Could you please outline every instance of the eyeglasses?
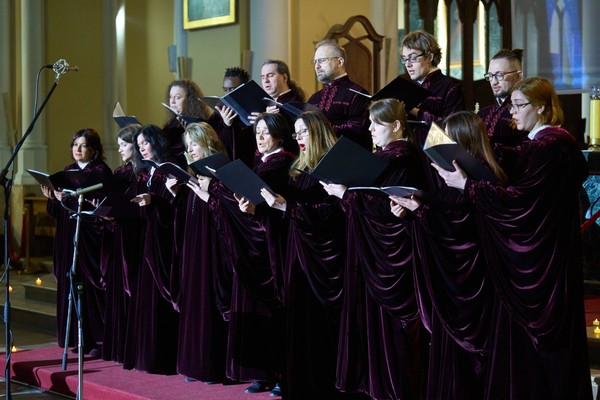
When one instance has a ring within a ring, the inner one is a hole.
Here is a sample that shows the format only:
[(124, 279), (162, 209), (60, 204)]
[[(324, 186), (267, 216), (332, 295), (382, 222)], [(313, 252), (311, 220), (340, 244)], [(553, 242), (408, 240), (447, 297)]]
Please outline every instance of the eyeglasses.
[(484, 74), (484, 79), (491, 82), (494, 78), (498, 81), (500, 81), (504, 80), (505, 76), (512, 73), (518, 72), (518, 70), (512, 70), (514, 71), (504, 72), (498, 72), (494, 74), (488, 73)]
[(304, 129), (302, 130), (301, 130), (292, 134), (293, 139), (298, 140), (309, 136), (308, 129)]
[(420, 54), (412, 54), (407, 58), (402, 57), (401, 59), (401, 63), (404, 65), (406, 65), (408, 63), (412, 63), (410, 64), (416, 63), (418, 58), (423, 56), (427, 53), (422, 53)]
[(315, 65), (316, 64), (322, 65), (323, 64), (330, 60), (341, 58), (338, 56), (334, 56), (336, 57), (327, 57), (315, 59), (311, 60), (311, 64)]
[(510, 110), (511, 111), (516, 110), (516, 112), (518, 112), (520, 111), (528, 105), (532, 103), (528, 102), (527, 103), (515, 104), (511, 104), (509, 108)]

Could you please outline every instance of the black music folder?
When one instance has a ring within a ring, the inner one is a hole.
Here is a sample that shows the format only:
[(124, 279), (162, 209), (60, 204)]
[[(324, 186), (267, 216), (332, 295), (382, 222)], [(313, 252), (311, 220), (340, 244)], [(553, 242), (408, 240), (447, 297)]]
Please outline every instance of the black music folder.
[(242, 122), (247, 126), (251, 125), (247, 117), (254, 112), (264, 112), (266, 109), (264, 98), (270, 99), (271, 98), (255, 81), (250, 80), (220, 98), (212, 96), (198, 98), (203, 102), (213, 108), (217, 105), (219, 101), (231, 108), (235, 111)]
[[(27, 173), (28, 171), (40, 185), (46, 186), (52, 190), (60, 191), (63, 190), (69, 190), (73, 191), (84, 187), (85, 184), (88, 177), (88, 173), (76, 169), (72, 170), (63, 170), (50, 175), (49, 174), (31, 169), (27, 169)], [(99, 183), (98, 181), (93, 183)]]
[(263, 180), (242, 161), (238, 159), (218, 169), (214, 174), (226, 187), (234, 193), (247, 199), (256, 205), (266, 202), (260, 193), (261, 189), (265, 188), (272, 193), (275, 194)]
[(322, 111), (321, 109), (314, 105), (307, 103), (296, 101), (292, 101), (284, 103), (277, 102), (277, 101), (270, 98), (264, 98), (263, 100), (267, 106), (275, 106), (279, 108), (281, 112), (293, 122), (295, 122), (301, 113), (307, 111)]
[(199, 99), (199, 100), (214, 110), (217, 105), (221, 105), (225, 104), (221, 101), (221, 97), (217, 96), (205, 96), (197, 98)]
[(456, 171), (451, 161), (455, 160), (470, 178), (477, 180), (485, 180), (494, 183), (499, 181), (498, 177), (494, 174), (490, 168), (481, 161), (477, 159), (467, 152), (462, 146), (451, 139), (440, 126), (433, 122), (429, 131), (425, 142), (423, 146), (423, 150), (431, 160), (447, 171)]
[(185, 121), (187, 123), (207, 122), (204, 119), (200, 117), (184, 115), (179, 113), (168, 105), (164, 103), (161, 103), (162, 105), (173, 113), (178, 117)]
[(191, 181), (197, 184), (198, 180), (185, 170), (176, 164), (169, 162), (157, 163), (153, 161), (149, 160), (143, 160), (143, 164), (155, 168), (155, 173), (159, 173), (166, 176), (174, 178), (183, 183), (187, 183)]
[(220, 168), (230, 163), (231, 161), (227, 155), (221, 152), (209, 156), (193, 162), (189, 165), (191, 169), (199, 175), (210, 177), (214, 177), (214, 172)]
[(115, 106), (113, 109), (113, 119), (118, 125), (121, 129), (126, 127), (126, 126), (135, 124), (142, 125), (135, 116), (131, 116), (125, 115), (124, 111), (119, 102), (116, 102)]
[(405, 110), (409, 111), (419, 104), (425, 99), (431, 95), (429, 91), (417, 84), (405, 79), (399, 75), (376, 93), (371, 96), (357, 91), (353, 89), (348, 89), (367, 97), (368, 97), (373, 101), (388, 98), (395, 98), (405, 103)]
[(324, 156), (312, 172), (311, 175), (327, 183), (333, 183), (345, 185), (346, 187), (361, 186), (371, 186), (378, 178), (388, 166), (388, 162), (378, 157), (350, 139), (342, 136), (336, 143)]

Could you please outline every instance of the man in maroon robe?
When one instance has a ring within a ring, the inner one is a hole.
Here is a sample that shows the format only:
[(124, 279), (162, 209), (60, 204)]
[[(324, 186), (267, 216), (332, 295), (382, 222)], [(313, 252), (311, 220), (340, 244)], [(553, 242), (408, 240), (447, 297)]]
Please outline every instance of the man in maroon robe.
[[(256, 145), (252, 126), (246, 126), (240, 120), (234, 110), (222, 104), (216, 106), (216, 111), (211, 117), (209, 123), (216, 131), (227, 152), (228, 155), (232, 160), (241, 159), (247, 166), (252, 167), (256, 150)], [(223, 81), (223, 86), (224, 96), (250, 80), (250, 75), (245, 69), (238, 67), (230, 67), (225, 70)]]
[(289, 68), (286, 63), (280, 60), (268, 60), (263, 63), (261, 71), (261, 80), (263, 89), (275, 100), (280, 103), (285, 103), (291, 101), (298, 101), (302, 102), (306, 99), (303, 90), (290, 78)]
[(488, 135), (492, 144), (497, 143), (508, 146), (514, 146), (526, 139), (527, 132), (519, 130), (511, 124), (512, 116), (510, 112), (511, 103), (510, 94), (514, 85), (522, 79), (522, 68), (521, 64), (522, 56), (522, 49), (502, 49), (496, 53), (490, 62), (488, 72), (483, 77), (489, 82), (495, 98), (495, 102), (479, 111), (478, 114), (483, 120), (487, 130)]
[(333, 41), (327, 40), (317, 43), (313, 61), (317, 78), (321, 82), (325, 84), (322, 90), (316, 92), (308, 99), (308, 103), (316, 106), (321, 109), (332, 125), (337, 137), (346, 136), (368, 149), (372, 150), (372, 142), (369, 130), (368, 110), (369, 98), (351, 90), (367, 94), (366, 90), (359, 85), (351, 81), (346, 72), (346, 62), (347, 58), (345, 50)]
[[(463, 93), (460, 80), (444, 75), (438, 67), (441, 57), (441, 49), (434, 36), (424, 31), (415, 31), (406, 35), (402, 41), (402, 56), (401, 61), (405, 66), (407, 72), (412, 80), (431, 92), (431, 95), (410, 111), (408, 116), (415, 120), (427, 123), (438, 122), (455, 112), (465, 108)], [(414, 130), (417, 142), (423, 145), (429, 129), (428, 125), (417, 125)]]

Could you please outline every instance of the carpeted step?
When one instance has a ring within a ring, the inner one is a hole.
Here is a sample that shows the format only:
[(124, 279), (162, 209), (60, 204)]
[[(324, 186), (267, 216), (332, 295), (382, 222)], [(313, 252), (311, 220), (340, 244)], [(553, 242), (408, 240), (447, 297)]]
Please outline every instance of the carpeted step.
[[(122, 400), (149, 400), (153, 399), (186, 400), (192, 399), (215, 400), (262, 400), (278, 398), (269, 396), (269, 392), (247, 395), (244, 391), (248, 384), (227, 385), (217, 384), (209, 385), (198, 381), (186, 382), (183, 376), (150, 374), (136, 371), (126, 370), (120, 365), (114, 362), (95, 359), (86, 356), (84, 360), (83, 379), (83, 398), (87, 400), (101, 399)], [(12, 353), (12, 379), (69, 396), (75, 396), (78, 386), (77, 355), (68, 353), (67, 371), (62, 371), (62, 350), (57, 345)], [(5, 362), (3, 353), (0, 362)]]

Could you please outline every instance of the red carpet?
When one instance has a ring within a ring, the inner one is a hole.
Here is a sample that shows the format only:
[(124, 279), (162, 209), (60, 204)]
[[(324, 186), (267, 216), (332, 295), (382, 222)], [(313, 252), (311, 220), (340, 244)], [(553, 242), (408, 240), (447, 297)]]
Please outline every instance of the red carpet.
[[(173, 400), (205, 399), (212, 400), (259, 400), (274, 399), (269, 393), (249, 394), (243, 393), (248, 384), (230, 385), (225, 386), (220, 384), (208, 385), (201, 382), (185, 382), (183, 377), (179, 375), (166, 376), (126, 370), (116, 363), (86, 357), (84, 360), (83, 393), (85, 400), (103, 399), (122, 400), (166, 399)], [(70, 353), (66, 372), (61, 370), (62, 348), (53, 346), (30, 350), (18, 351), (12, 354), (12, 374), (11, 379), (65, 395), (74, 397), (78, 387), (77, 355)], [(4, 363), (4, 354), (1, 359)]]
[[(84, 386), (83, 393), (86, 400), (102, 399), (123, 400), (167, 399), (172, 400), (187, 400), (191, 399), (210, 400), (261, 400), (274, 399), (267, 393), (247, 394), (243, 391), (247, 384), (225, 386), (220, 384), (208, 385), (201, 382), (185, 382), (183, 377), (178, 375), (167, 376), (150, 374), (134, 371), (124, 370), (120, 364), (86, 357), (84, 361)], [(13, 380), (74, 397), (77, 389), (77, 355), (69, 354), (67, 371), (61, 371), (62, 349), (56, 346), (13, 352), (11, 365)], [(600, 319), (600, 296), (585, 296), (585, 310), (586, 326), (591, 326), (594, 319)], [(4, 357), (2, 353), (0, 361), (4, 363)]]

